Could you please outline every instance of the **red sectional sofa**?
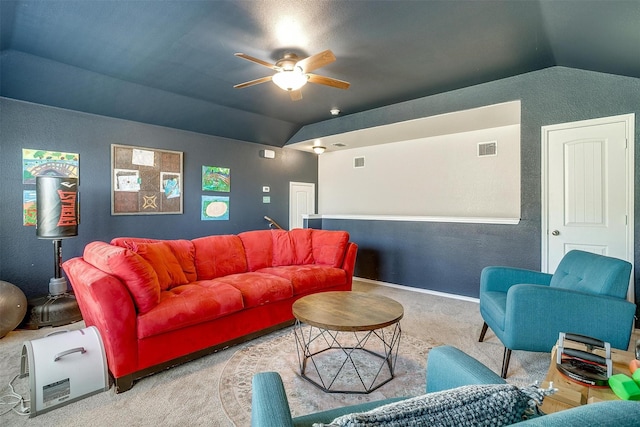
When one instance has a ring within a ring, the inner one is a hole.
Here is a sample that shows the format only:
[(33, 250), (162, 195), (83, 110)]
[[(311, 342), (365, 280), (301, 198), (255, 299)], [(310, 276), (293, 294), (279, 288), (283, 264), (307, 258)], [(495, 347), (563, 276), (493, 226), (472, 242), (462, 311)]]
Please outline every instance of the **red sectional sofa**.
[(292, 304), (302, 296), (322, 291), (351, 290), (357, 247), (346, 232), (310, 229), (262, 230), (245, 232), (237, 235), (216, 235), (187, 240), (160, 240), (136, 238), (117, 238), (108, 243), (95, 241), (86, 246), (82, 256), (65, 261), (62, 266), (71, 283), (86, 325), (97, 327), (104, 343), (109, 370), (115, 381), (116, 392), (123, 392), (131, 388), (135, 380), (150, 374), (276, 330), (293, 323)]

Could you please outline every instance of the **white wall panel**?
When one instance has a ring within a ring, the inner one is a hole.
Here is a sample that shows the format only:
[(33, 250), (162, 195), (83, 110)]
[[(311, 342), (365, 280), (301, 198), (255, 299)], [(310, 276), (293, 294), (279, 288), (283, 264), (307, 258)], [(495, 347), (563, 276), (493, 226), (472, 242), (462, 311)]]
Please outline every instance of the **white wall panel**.
[[(520, 218), (520, 124), (501, 127), (352, 149), (325, 153), (319, 157), (319, 213), (326, 215), (385, 215), (475, 217), (499, 217)], [(497, 141), (497, 156), (478, 157), (478, 143)], [(353, 168), (353, 158), (365, 157), (365, 168)]]

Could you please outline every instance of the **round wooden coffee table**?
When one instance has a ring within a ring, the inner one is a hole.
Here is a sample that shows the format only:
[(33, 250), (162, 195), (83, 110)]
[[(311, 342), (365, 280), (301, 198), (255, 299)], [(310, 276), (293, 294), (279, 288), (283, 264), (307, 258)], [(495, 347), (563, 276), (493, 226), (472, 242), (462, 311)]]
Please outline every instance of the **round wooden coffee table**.
[(401, 335), (400, 321), (404, 313), (402, 305), (387, 297), (352, 291), (320, 292), (306, 296), (295, 302), (292, 308), (296, 321), (294, 329), (300, 366), (300, 376), (326, 392), (337, 393), (355, 393), (368, 394), (393, 379), (395, 366)]

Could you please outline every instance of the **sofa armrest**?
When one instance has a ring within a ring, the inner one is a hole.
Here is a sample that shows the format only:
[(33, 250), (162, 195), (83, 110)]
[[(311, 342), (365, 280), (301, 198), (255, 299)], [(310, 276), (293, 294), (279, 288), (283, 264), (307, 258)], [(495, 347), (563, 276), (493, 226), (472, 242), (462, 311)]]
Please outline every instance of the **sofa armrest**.
[(347, 282), (351, 287), (354, 272), (358, 246), (354, 242), (349, 242), (346, 247), (345, 254), (341, 268), (346, 271), (347, 278)]
[(275, 372), (262, 372), (254, 375), (252, 382), (252, 398), (251, 427), (310, 427), (317, 423), (330, 423), (334, 419), (345, 414), (368, 411), (383, 405), (402, 400), (406, 397), (397, 397), (340, 407), (297, 417), (292, 419), (283, 383), (279, 374)]
[(275, 372), (264, 372), (254, 375), (252, 381), (252, 394), (251, 427), (293, 427), (291, 414), (283, 383), (279, 374)]
[[(513, 350), (524, 349), (531, 351), (540, 351), (549, 352), (558, 339), (558, 332), (568, 332), (590, 336), (610, 343), (613, 347), (626, 350), (632, 333), (635, 305), (623, 299), (606, 296), (590, 294), (562, 288), (522, 284), (511, 287), (507, 295), (505, 318), (505, 324), (510, 325), (509, 334), (501, 338), (504, 345)], [(589, 313), (590, 322), (585, 321), (584, 313)]]
[(591, 426), (601, 426), (632, 427), (638, 426), (640, 418), (640, 403), (633, 401), (613, 400), (589, 404), (580, 406), (524, 421), (517, 424), (529, 427), (537, 426), (544, 427)]
[(524, 284), (549, 285), (553, 275), (536, 271), (509, 267), (502, 267), (492, 266), (483, 268), (481, 273), (480, 284), (480, 296), (484, 292), (507, 292), (510, 287), (516, 284)]
[(491, 370), (480, 362), (457, 348), (450, 346), (440, 346), (430, 350), (427, 357), (426, 378), (426, 392), (436, 392), (455, 388), (467, 385), (496, 384), (504, 384), (505, 380)]
[(73, 258), (63, 263), (63, 268), (71, 284), (86, 326), (95, 326), (98, 330), (104, 345), (110, 372), (117, 378), (131, 373), (138, 369), (138, 361), (136, 325), (136, 312), (132, 298), (125, 285), (116, 278), (96, 268), (81, 258)]

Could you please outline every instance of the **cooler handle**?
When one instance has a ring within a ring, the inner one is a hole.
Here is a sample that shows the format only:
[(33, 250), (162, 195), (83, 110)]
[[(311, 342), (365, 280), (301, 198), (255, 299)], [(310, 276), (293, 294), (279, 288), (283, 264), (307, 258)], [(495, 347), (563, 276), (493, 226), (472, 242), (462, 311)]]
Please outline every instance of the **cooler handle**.
[(83, 354), (86, 352), (86, 351), (84, 347), (79, 347), (71, 349), (70, 349), (57, 354), (54, 358), (54, 362), (58, 361), (59, 360), (63, 357), (73, 353), (79, 352)]

